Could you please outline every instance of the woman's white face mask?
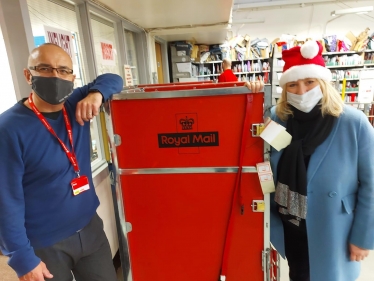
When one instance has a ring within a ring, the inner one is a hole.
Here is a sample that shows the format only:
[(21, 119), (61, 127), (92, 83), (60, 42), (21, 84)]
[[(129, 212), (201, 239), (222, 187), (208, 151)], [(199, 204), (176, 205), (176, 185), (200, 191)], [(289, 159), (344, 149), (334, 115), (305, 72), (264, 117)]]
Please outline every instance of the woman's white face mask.
[(299, 110), (308, 113), (315, 107), (322, 98), (323, 96), (320, 86), (316, 86), (316, 87), (301, 95), (291, 93), (287, 91), (287, 102)]

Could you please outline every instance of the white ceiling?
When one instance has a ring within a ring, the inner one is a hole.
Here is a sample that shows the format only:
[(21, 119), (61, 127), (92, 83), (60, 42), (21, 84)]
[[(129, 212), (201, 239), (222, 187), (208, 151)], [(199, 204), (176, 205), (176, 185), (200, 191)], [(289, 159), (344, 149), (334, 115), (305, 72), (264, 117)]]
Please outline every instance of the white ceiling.
[(177, 26), (210, 24), (214, 23), (227, 22), (233, 2), (232, 0), (188, 0), (132, 0), (128, 1), (114, 0), (98, 0), (113, 9), (118, 13), (129, 19), (135, 23), (145, 28), (153, 28)]
[[(371, 32), (374, 32), (374, 12), (363, 15), (350, 14), (339, 17), (331, 17), (331, 11), (345, 9), (352, 7), (374, 6), (374, 1), (326, 1), (320, 0), (286, 1), (279, 0), (267, 1), (261, 1), (261, 3), (253, 4), (258, 1), (236, 0), (233, 9), (233, 19), (265, 19), (264, 23), (237, 25), (232, 26), (233, 33), (243, 35), (247, 34), (253, 38), (267, 38), (271, 41), (283, 34), (297, 35), (301, 40), (310, 37), (316, 39), (320, 39), (323, 34), (336, 34), (342, 36), (346, 34), (350, 31), (356, 36), (367, 27), (371, 28)], [(280, 6), (276, 4), (286, 2), (294, 5), (286, 5)], [(246, 2), (247, 4), (241, 4), (238, 2)]]
[[(349, 31), (353, 32), (356, 36), (367, 27), (371, 27), (374, 33), (374, 12), (364, 15), (348, 15), (332, 20), (331, 11), (353, 7), (370, 6), (374, 5), (374, 1), (356, 0), (333, 0), (329, 1), (319, 0), (184, 0), (92, 0), (102, 4), (131, 21), (144, 28), (153, 34), (167, 41), (188, 40), (193, 40), (201, 44), (208, 44), (223, 43), (228, 35), (227, 31), (231, 31), (229, 35), (248, 35), (252, 38), (267, 38), (271, 41), (285, 33), (307, 37), (320, 38), (326, 27), (326, 32), (345, 34)], [(232, 15), (232, 21), (243, 19), (263, 19), (265, 23), (238, 24), (230, 25)]]
[(148, 30), (153, 34), (158, 36), (168, 41), (185, 40), (195, 40), (200, 43), (212, 44), (222, 42), (225, 40), (227, 32), (228, 22), (230, 18), (233, 0), (126, 0), (94, 0), (103, 4), (112, 10), (140, 26)]

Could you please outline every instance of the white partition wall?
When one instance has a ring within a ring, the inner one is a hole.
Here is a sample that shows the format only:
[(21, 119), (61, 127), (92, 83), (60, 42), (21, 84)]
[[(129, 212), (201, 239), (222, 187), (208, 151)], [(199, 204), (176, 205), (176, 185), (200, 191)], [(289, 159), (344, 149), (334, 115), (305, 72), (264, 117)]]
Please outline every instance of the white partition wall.
[(2, 89), (0, 93), (0, 114), (15, 104), (16, 100), (15, 91), (11, 74), (7, 53), (5, 46), (4, 40), (1, 29), (0, 27), (0, 66), (1, 64), (0, 73), (0, 88)]

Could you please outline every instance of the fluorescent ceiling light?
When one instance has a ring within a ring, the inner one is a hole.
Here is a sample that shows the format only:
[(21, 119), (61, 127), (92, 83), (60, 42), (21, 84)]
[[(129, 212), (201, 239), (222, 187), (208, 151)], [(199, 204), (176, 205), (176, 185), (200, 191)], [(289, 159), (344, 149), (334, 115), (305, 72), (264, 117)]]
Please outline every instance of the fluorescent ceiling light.
[(265, 21), (264, 17), (263, 19), (257, 19), (253, 18), (255, 19), (240, 19), (232, 20), (231, 24), (235, 25), (236, 24), (243, 24), (260, 23), (264, 23)]
[[(237, 11), (256, 8), (273, 7), (277, 7), (277, 8), (282, 6), (283, 8), (288, 7), (295, 5), (300, 7), (301, 4), (305, 4), (306, 7), (309, 4), (313, 5), (326, 2), (328, 1), (324, 0), (284, 0), (280, 1), (278, 0), (274, 1), (270, 0), (270, 1), (259, 0), (255, 2), (254, 1), (250, 1), (246, 0), (248, 1), (242, 1), (243, 3), (238, 3), (233, 5), (233, 11)], [(246, 2), (251, 2), (247, 4), (246, 4), (244, 3)]]
[(349, 14), (364, 14), (373, 11), (373, 6), (366, 6), (368, 7), (363, 7), (353, 8), (338, 10), (331, 12), (331, 15), (334, 16)]

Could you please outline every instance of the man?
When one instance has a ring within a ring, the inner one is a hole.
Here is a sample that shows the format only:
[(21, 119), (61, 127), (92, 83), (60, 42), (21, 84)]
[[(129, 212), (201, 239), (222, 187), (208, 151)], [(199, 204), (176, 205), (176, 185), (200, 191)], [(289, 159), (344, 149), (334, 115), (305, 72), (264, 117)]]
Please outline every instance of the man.
[(223, 73), (219, 76), (218, 81), (219, 82), (234, 82), (238, 81), (238, 79), (232, 71), (231, 68), (231, 60), (227, 58), (224, 58), (222, 64)]
[[(227, 58), (225, 58), (222, 63), (222, 67), (224, 71), (218, 78), (218, 82), (234, 82), (238, 81), (238, 79), (232, 71), (231, 68), (231, 60)], [(261, 80), (257, 80), (253, 82), (245, 81), (244, 87), (245, 85), (252, 93), (256, 93), (261, 91), (264, 87), (264, 82)]]
[(24, 99), (5, 112), (0, 117), (0, 247), (3, 254), (9, 257), (8, 263), (16, 272), (20, 281), (42, 281), (46, 278), (59, 281), (73, 280), (71, 270), (77, 281), (115, 281), (116, 277), (109, 244), (104, 232), (102, 222), (96, 213), (99, 202), (93, 187), (90, 160), (90, 120), (98, 114), (101, 103), (114, 93), (120, 92), (123, 86), (122, 78), (113, 74), (100, 75), (94, 82), (73, 91), (73, 82), (75, 78), (73, 74), (71, 57), (58, 45), (44, 44), (31, 52), (24, 74), (27, 81), (32, 87), (32, 91), (28, 99)]

